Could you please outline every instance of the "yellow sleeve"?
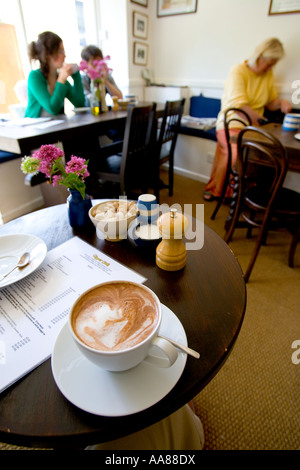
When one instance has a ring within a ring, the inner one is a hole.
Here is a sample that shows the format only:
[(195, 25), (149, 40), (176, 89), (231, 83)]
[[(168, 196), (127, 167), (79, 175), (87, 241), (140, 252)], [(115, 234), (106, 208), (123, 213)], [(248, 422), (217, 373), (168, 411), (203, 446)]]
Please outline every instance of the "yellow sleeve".
[(225, 105), (224, 109), (230, 107), (235, 107), (240, 108), (245, 105), (249, 105), (249, 97), (247, 93), (247, 76), (243, 73), (243, 69), (239, 66), (234, 66), (230, 71), (227, 80), (224, 92), (223, 100)]

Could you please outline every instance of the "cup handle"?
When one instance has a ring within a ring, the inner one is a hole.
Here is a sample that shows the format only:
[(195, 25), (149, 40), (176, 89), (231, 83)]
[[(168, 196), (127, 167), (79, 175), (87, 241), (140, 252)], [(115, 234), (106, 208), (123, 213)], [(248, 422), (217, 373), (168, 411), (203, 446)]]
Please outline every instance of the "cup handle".
[(154, 351), (149, 352), (147, 358), (146, 356), (145, 361), (153, 364), (159, 367), (165, 367), (163, 368), (171, 367), (175, 362), (178, 356), (178, 352), (176, 348), (168, 341), (163, 338), (157, 336), (152, 339), (151, 345), (156, 347), (160, 349), (164, 353), (164, 357), (157, 355), (155, 355)]

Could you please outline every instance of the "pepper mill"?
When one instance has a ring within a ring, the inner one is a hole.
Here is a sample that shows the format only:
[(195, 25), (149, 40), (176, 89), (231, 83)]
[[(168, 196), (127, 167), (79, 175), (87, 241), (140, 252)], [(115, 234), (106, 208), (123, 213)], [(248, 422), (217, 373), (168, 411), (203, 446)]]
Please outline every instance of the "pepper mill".
[(119, 109), (118, 98), (117, 96), (113, 96), (112, 98), (113, 102), (112, 110), (114, 111), (118, 111)]
[(169, 213), (164, 214), (157, 220), (157, 225), (162, 236), (162, 240), (157, 247), (156, 252), (156, 263), (158, 267), (167, 271), (176, 271), (182, 269), (186, 263), (186, 249), (184, 244), (182, 238), (189, 225), (188, 219), (180, 213), (178, 213), (176, 209), (172, 209)]

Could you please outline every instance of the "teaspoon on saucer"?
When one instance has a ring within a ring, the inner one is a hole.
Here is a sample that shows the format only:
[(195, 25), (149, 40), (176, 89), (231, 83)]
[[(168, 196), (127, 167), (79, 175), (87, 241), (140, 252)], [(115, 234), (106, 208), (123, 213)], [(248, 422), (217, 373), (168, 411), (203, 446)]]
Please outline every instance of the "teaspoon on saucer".
[(180, 349), (186, 353), (198, 359), (200, 358), (200, 354), (192, 349), (177, 342), (167, 337), (160, 334), (158, 336), (168, 341), (172, 344), (179, 349)]
[(0, 280), (1, 281), (5, 278), (13, 271), (17, 268), (22, 268), (28, 265), (30, 261), (30, 253), (26, 252), (19, 258), (17, 265), (11, 270), (3, 276)]

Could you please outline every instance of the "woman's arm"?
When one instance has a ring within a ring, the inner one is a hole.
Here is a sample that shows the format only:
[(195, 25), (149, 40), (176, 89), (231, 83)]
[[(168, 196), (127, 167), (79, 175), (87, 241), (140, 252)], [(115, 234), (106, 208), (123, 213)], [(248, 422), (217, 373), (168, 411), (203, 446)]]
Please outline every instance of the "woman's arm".
[(276, 98), (276, 99), (270, 102), (266, 107), (268, 110), (272, 111), (281, 110), (281, 112), (285, 114), (291, 111), (292, 109), (292, 105), (289, 101), (282, 99)]
[(63, 104), (65, 96), (66, 96), (67, 88), (66, 84), (64, 84), (57, 82), (52, 95), (49, 93), (47, 80), (40, 71), (31, 72), (28, 78), (28, 89), (32, 94), (37, 102), (49, 113), (55, 115), (59, 114), (63, 108)]
[(67, 91), (66, 96), (72, 104), (76, 107), (84, 107), (85, 105), (85, 99), (83, 87), (80, 73), (78, 70), (76, 73), (72, 75), (73, 80), (75, 84), (72, 85), (67, 81), (65, 85), (67, 86)]
[[(259, 126), (260, 125), (259, 120), (263, 119), (262, 115), (257, 112), (247, 105), (243, 106), (240, 109), (246, 112), (249, 116), (253, 125)], [(242, 113), (241, 116), (243, 117)]]

